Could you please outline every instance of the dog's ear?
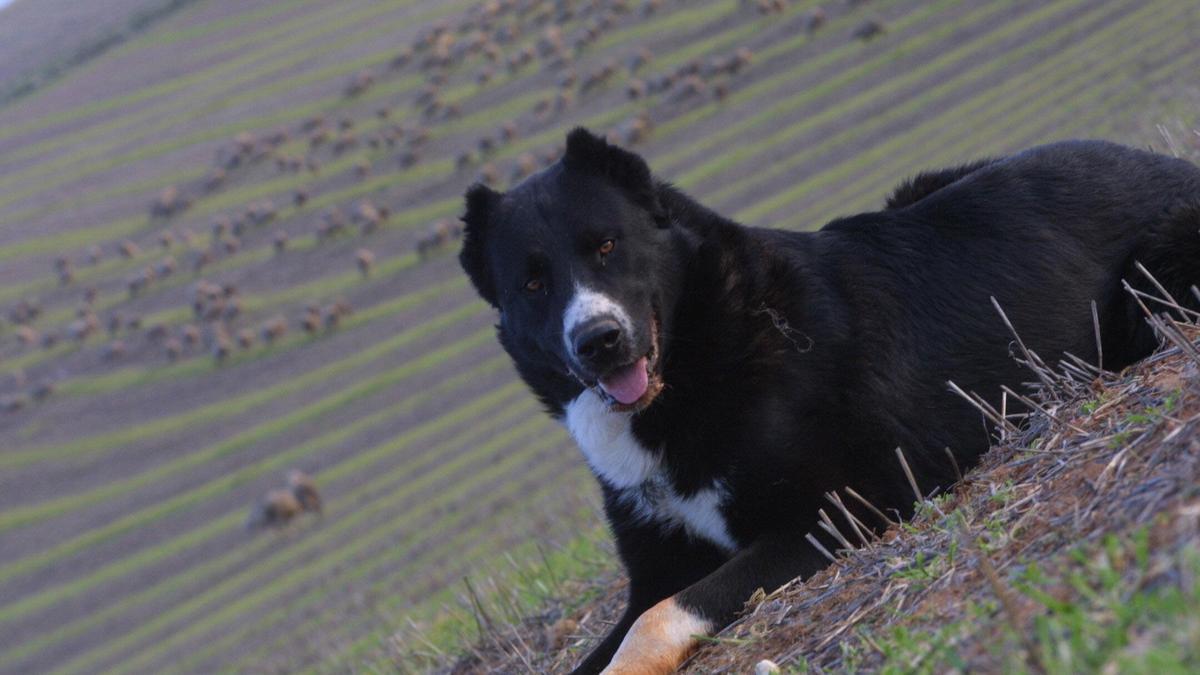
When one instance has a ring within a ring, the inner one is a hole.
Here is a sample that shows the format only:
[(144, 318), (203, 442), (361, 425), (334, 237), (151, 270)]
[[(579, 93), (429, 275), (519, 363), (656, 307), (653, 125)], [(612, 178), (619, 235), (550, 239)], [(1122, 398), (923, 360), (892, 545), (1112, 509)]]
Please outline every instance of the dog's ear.
[(658, 197), (654, 180), (648, 165), (640, 155), (608, 143), (606, 139), (595, 135), (585, 128), (577, 127), (568, 133), (563, 163), (569, 169), (602, 176), (626, 192), (636, 204), (646, 209), (661, 227), (667, 225), (667, 216)]
[(495, 285), (484, 256), (484, 241), (495, 206), (501, 198), (501, 194), (478, 182), (468, 190), (465, 196), (466, 210), (461, 219), (464, 223), (463, 242), (459, 257), (461, 265), (479, 294), (483, 299), (493, 306), (498, 306)]

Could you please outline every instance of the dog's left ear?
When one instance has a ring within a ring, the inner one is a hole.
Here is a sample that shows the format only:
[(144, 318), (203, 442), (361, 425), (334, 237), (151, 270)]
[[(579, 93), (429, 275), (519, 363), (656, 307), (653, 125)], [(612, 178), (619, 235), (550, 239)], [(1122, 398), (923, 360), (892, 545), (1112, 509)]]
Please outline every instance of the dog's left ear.
[(640, 155), (608, 143), (606, 139), (595, 135), (585, 128), (577, 127), (568, 134), (563, 162), (568, 169), (591, 173), (605, 177), (628, 194), (634, 202), (648, 211), (660, 227), (665, 227), (669, 220), (658, 196), (655, 183), (647, 163)]
[(481, 297), (495, 308), (499, 306), (494, 282), (484, 256), (484, 241), (495, 206), (501, 198), (501, 194), (478, 182), (468, 190), (465, 196), (466, 210), (461, 219), (464, 223), (463, 244), (459, 257), (460, 263)]

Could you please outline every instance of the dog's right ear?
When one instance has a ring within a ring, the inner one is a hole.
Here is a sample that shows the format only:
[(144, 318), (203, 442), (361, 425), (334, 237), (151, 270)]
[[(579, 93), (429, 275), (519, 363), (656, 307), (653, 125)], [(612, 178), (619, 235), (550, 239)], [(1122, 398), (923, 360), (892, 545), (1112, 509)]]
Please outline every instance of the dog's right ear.
[(459, 257), (461, 265), (481, 297), (494, 307), (498, 307), (495, 285), (487, 265), (484, 254), (484, 243), (495, 206), (501, 198), (501, 194), (478, 182), (468, 190), (465, 196), (466, 210), (461, 219), (464, 223), (463, 244)]

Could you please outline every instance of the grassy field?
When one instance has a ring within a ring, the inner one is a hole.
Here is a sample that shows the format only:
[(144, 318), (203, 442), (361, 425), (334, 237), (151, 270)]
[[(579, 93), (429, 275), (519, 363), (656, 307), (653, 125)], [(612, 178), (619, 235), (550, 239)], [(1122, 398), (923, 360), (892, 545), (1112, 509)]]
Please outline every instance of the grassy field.
[[(412, 639), (448, 650), (464, 577), (503, 585), (593, 569), (606, 550), (576, 537), (598, 527), (596, 488), (563, 431), (542, 415), (493, 340), (493, 315), (474, 295), (457, 267), (452, 223), (465, 187), (483, 175), (501, 189), (557, 153), (566, 130), (579, 123), (620, 136), (667, 179), (749, 224), (812, 230), (834, 216), (878, 207), (890, 186), (916, 171), (1067, 137), (1099, 137), (1143, 145), (1196, 144), (1200, 8), (1188, 0), (794, 1), (768, 17), (743, 0), (550, 2), (195, 0), (27, 96), (0, 107), (0, 576), (0, 672), (291, 672), (406, 667)], [(250, 508), (294, 467), (314, 475), (328, 507), (277, 532), (248, 532), (243, 525)], [(735, 74), (712, 73), (711, 63), (745, 47), (754, 56)], [(267, 345), (259, 330), (277, 316), (289, 330)], [(201, 280), (229, 289), (195, 309)], [(886, 32), (866, 42), (851, 34), (869, 19)], [(368, 275), (355, 266), (360, 248), (374, 257)], [(665, 86), (631, 98), (634, 81)], [(325, 325), (339, 299), (353, 310)], [(631, 71), (631, 58), (644, 48), (653, 58)], [(534, 593), (512, 604), (530, 608), (546, 594)], [(302, 328), (311, 306), (320, 327)]]

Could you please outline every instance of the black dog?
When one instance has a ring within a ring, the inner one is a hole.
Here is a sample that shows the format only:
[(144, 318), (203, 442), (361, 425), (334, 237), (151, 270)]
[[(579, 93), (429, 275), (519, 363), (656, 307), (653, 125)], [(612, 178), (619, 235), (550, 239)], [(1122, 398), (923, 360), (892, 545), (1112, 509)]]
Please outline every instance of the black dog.
[(989, 431), (976, 411), (948, 390), (949, 379), (994, 401), (1002, 384), (1016, 388), (1030, 376), (1010, 357), (1010, 336), (989, 298), (995, 297), (1026, 344), (1049, 363), (1068, 352), (1094, 363), (1098, 355), (1090, 302), (1098, 303), (1105, 368), (1118, 369), (1150, 353), (1158, 342), (1120, 281), (1140, 279), (1133, 266), (1140, 260), (1175, 297), (1194, 299), (1189, 287), (1200, 281), (1200, 169), (1186, 162), (1102, 142), (1066, 142), (918, 177), (900, 187), (883, 211), (839, 219), (810, 234), (743, 227), (706, 209), (651, 173), (642, 158), (579, 129), (570, 133), (562, 160), (502, 195), (479, 184), (468, 191), (462, 264), (481, 296), (499, 310), (498, 337), (525, 380), (553, 415), (566, 423), (602, 486), (608, 517), (630, 579), (628, 611), (576, 672), (669, 672), (686, 656), (696, 639), (729, 623), (756, 589), (772, 589), (822, 568), (827, 562), (803, 537), (815, 526), (825, 493), (851, 486), (881, 508), (909, 513), (914, 499), (893, 449), (902, 447), (923, 491), (954, 482), (946, 447), (965, 469), (989, 446)]

